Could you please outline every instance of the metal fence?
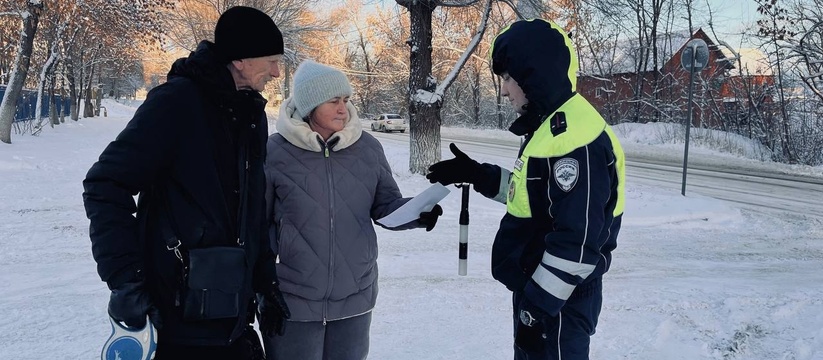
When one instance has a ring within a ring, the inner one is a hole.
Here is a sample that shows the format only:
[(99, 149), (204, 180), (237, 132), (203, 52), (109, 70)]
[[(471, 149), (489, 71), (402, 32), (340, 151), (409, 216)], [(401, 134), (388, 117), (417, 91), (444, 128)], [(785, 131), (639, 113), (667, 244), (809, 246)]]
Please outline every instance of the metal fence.
[[(26, 121), (35, 119), (36, 106), (37, 100), (37, 95), (36, 91), (23, 89), (17, 103), (17, 107), (14, 119), (14, 122)], [(56, 112), (58, 116), (62, 113), (65, 116), (69, 115), (70, 107), (70, 99), (67, 97), (64, 98), (56, 94), (55, 98)], [(48, 94), (44, 92), (42, 100), (41, 117), (48, 117), (50, 109), (50, 98)], [(4, 96), (6, 89), (6, 85), (0, 85), (0, 100)]]

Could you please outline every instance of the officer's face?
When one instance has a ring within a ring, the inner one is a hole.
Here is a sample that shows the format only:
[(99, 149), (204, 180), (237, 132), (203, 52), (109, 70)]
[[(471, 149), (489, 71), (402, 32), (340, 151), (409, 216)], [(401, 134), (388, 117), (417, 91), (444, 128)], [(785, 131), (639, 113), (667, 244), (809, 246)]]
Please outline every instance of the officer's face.
[(517, 82), (506, 73), (501, 74), (502, 81), (501, 88), (501, 95), (508, 98), (515, 112), (522, 115), (526, 112), (526, 106), (528, 102), (524, 93)]
[(280, 77), (280, 64), (282, 61), (282, 55), (274, 55), (255, 58), (250, 58), (232, 61), (233, 65), (237, 71), (235, 72), (235, 82), (238, 89), (252, 89), (258, 91), (263, 91), (267, 82), (274, 78)]

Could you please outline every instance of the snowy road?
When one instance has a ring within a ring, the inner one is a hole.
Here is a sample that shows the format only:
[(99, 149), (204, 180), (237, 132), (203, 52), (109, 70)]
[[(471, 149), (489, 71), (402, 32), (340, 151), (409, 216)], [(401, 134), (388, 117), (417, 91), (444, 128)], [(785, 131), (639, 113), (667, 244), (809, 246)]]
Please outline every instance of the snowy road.
[[(823, 181), (805, 178), (794, 178), (769, 174), (746, 174), (733, 170), (729, 171), (721, 169), (688, 169), (686, 194), (692, 191), (704, 195), (733, 202), (739, 206), (754, 210), (772, 209), (819, 217), (823, 217)], [(638, 161), (627, 161), (627, 176), (644, 184), (665, 188), (682, 189), (682, 166), (665, 165)]]
[[(692, 159), (687, 173), (686, 194), (693, 192), (703, 195), (732, 202), (741, 207), (756, 211), (785, 211), (823, 218), (823, 178), (801, 175), (782, 174), (762, 168), (744, 168), (739, 165), (734, 167), (702, 161), (700, 157)], [(627, 151), (627, 175), (632, 182), (680, 191), (682, 184), (682, 155), (670, 153), (666, 156), (652, 158), (645, 154), (633, 152), (629, 147)], [(450, 135), (442, 138), (442, 146), (448, 154), (448, 143), (453, 142), (470, 155), (475, 157), (479, 154), (502, 158), (497, 163), (505, 166), (516, 156), (519, 144), (517, 138), (496, 139), (467, 137)], [(396, 134), (372, 133), (383, 141), (408, 142), (408, 134)]]

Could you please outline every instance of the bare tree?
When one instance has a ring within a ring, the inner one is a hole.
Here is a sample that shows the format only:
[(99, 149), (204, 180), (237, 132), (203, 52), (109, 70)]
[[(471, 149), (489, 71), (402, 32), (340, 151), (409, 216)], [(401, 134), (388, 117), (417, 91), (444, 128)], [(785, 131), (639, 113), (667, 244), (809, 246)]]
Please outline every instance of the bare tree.
[[(65, 34), (61, 39), (62, 56), (71, 104), (71, 119), (78, 120), (81, 103), (85, 101), (84, 116), (94, 116), (98, 111), (101, 87), (100, 74), (116, 62), (127, 61), (140, 57), (142, 46), (149, 44), (160, 44), (165, 30), (161, 21), (164, 11), (172, 6), (172, 2), (165, 0), (145, 0), (137, 2), (129, 0), (86, 0), (81, 2), (68, 0), (65, 4), (66, 8), (75, 12), (76, 16), (70, 17), (66, 27)], [(97, 97), (93, 101), (88, 97), (93, 94)]]
[(165, 19), (164, 25), (168, 29), (167, 38), (172, 45), (189, 51), (193, 51), (201, 39), (212, 39), (214, 26), (221, 13), (233, 6), (247, 6), (256, 8), (270, 15), (282, 32), (287, 43), (293, 40), (292, 37), (305, 30), (301, 26), (300, 18), (307, 15), (308, 6), (316, 2), (316, 0), (184, 0), (178, 0), (175, 7), (164, 15)]
[(814, 93), (820, 100), (823, 100), (823, 19), (819, 19), (818, 22), (813, 25), (801, 35), (797, 48), (797, 55), (801, 57), (806, 69), (806, 73), (801, 75), (803, 81)]
[(799, 163), (811, 165), (818, 165), (823, 164), (823, 117), (820, 109), (823, 108), (823, 0), (798, 0), (787, 6), (788, 12), (787, 17), (794, 21), (792, 30), (797, 32), (796, 36), (787, 38), (784, 47), (787, 51), (786, 60), (792, 67), (792, 77), (799, 79), (801, 83), (805, 85), (804, 91), (795, 90), (794, 95), (787, 105), (790, 118), (790, 143), (792, 159)]
[(389, 112), (403, 114), (407, 112), (409, 107), (408, 86), (408, 78), (410, 66), (410, 60), (405, 50), (406, 41), (409, 37), (410, 25), (410, 18), (399, 12), (401, 8), (397, 7), (393, 10), (379, 10), (367, 18), (368, 27), (372, 31), (368, 46), (372, 60), (371, 64), (373, 68), (365, 75), (368, 79), (372, 79), (370, 91), (373, 95), (368, 113), (375, 113)]
[(165, 25), (168, 31), (169, 50), (183, 49), (189, 51), (193, 51), (201, 40), (213, 40), (213, 32), (215, 24), (221, 13), (233, 6), (247, 6), (256, 8), (271, 16), (283, 35), (285, 48), (285, 68), (281, 70), (285, 79), (275, 91), (288, 98), (288, 89), (291, 73), (298, 62), (310, 53), (322, 54), (322, 51), (315, 51), (307, 44), (323, 36), (318, 33), (329, 32), (334, 28), (325, 26), (316, 21), (308, 8), (318, 0), (178, 0), (176, 7), (165, 15)]
[[(42, 111), (43, 95), (44, 87), (47, 81), (53, 78), (54, 70), (56, 67), (59, 55), (58, 48), (59, 44), (56, 39), (53, 38), (49, 40), (48, 49), (48, 54), (47, 59), (40, 72), (37, 90), (36, 110), (35, 114), (37, 121), (35, 128), (35, 131), (42, 127), (41, 117)], [(64, 27), (58, 27), (56, 34), (58, 38), (64, 29)], [(54, 125), (53, 120), (50, 124)]]
[[(497, 127), (498, 108), (493, 100), (495, 94), (494, 84), (496, 76), (489, 71), (488, 56), (493, 36), (484, 36), (473, 53), (468, 59), (446, 94), (441, 112), (442, 124), (450, 126)], [(437, 77), (443, 77), (464, 52), (465, 40), (476, 34), (483, 12), (446, 8), (434, 13), (433, 30), (440, 35), (433, 40), (433, 58), (437, 60), (433, 65), (433, 74)], [(513, 17), (511, 13), (506, 13), (507, 17), (505, 21), (498, 21), (494, 15), (488, 21), (488, 28), (501, 28), (508, 24)], [(509, 112), (503, 111), (499, 114), (504, 118)]]
[(795, 20), (797, 32), (796, 37), (786, 39), (788, 45), (786, 48), (789, 52), (787, 59), (800, 61), (800, 77), (806, 86), (823, 102), (823, 0), (798, 0), (793, 4), (789, 16)]
[(22, 30), (20, 33), (20, 43), (11, 76), (0, 106), (0, 141), (9, 144), (11, 143), (11, 130), (17, 108), (17, 101), (20, 95), (24, 85), (30, 63), (34, 40), (43, 6), (42, 2), (37, 0), (27, 0), (25, 11), (21, 11), (19, 15), (22, 20)]
[(333, 38), (341, 44), (340, 48), (332, 52), (327, 51), (325, 55), (338, 55), (338, 66), (345, 70), (355, 90), (353, 100), (357, 105), (361, 119), (373, 115), (380, 111), (374, 104), (377, 100), (380, 77), (377, 70), (383, 63), (382, 51), (384, 47), (377, 35), (381, 30), (380, 24), (383, 16), (390, 17), (386, 12), (378, 10), (376, 14), (365, 15), (362, 2), (358, 0), (347, 0), (341, 8), (331, 14), (329, 23), (336, 23), (335, 19), (348, 19), (343, 23), (339, 24)]
[(798, 34), (792, 30), (795, 21), (789, 17), (786, 9), (778, 4), (778, 0), (756, 0), (759, 5), (757, 11), (764, 17), (758, 21), (758, 35), (766, 40), (766, 44), (772, 51), (768, 52), (774, 57), (774, 62), (777, 72), (777, 90), (780, 104), (779, 108), (782, 117), (781, 121), (782, 139), (782, 151), (784, 158), (790, 162), (794, 161), (790, 146), (789, 116), (787, 110), (784, 83), (784, 63), (785, 59), (781, 45), (795, 37)]
[(429, 165), (440, 160), (440, 110), (445, 92), (452, 83), (470, 55), (477, 46), (486, 29), (486, 23), (491, 10), (492, 0), (488, 0), (482, 10), (484, 14), (477, 33), (471, 40), (466, 50), (449, 73), (439, 84), (432, 74), (432, 13), (438, 6), (457, 7), (466, 7), (476, 4), (478, 0), (467, 0), (463, 2), (445, 2), (433, 0), (397, 0), (398, 4), (410, 12), (410, 36), (408, 43), (410, 50), (409, 104), (410, 127), (410, 172), (418, 174), (425, 174)]

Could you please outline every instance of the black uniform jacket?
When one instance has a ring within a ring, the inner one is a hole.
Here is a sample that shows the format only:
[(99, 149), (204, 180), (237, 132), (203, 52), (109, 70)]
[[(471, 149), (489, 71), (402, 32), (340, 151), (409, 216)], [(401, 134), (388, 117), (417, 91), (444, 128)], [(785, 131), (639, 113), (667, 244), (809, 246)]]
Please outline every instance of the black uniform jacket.
[(496, 74), (508, 74), (520, 87), (528, 100), (526, 111), (510, 127), (511, 133), (524, 136), (524, 141), (511, 172), (490, 164), (483, 164), (484, 182), (475, 183), (475, 189), (490, 198), (505, 199), (508, 212), (501, 221), (492, 250), (492, 275), (514, 292), (523, 291), (529, 301), (551, 315), (555, 315), (574, 292), (585, 291), (587, 285), (596, 281), (608, 270), (622, 220), (624, 185), (624, 156), (618, 140), (597, 111), (576, 90), (577, 58), (568, 36), (556, 24), (537, 19), (516, 22), (496, 36), (492, 52), (492, 67)]

